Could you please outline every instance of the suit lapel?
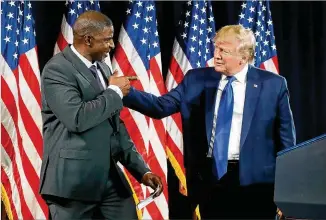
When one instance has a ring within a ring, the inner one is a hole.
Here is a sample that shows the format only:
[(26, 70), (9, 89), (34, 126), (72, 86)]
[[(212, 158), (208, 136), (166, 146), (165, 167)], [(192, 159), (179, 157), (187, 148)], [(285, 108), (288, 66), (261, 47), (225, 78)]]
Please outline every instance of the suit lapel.
[(104, 82), (105, 81), (107, 86), (108, 86), (109, 78), (112, 74), (112, 73), (109, 67), (105, 64), (101, 62), (98, 62), (98, 66), (104, 78)]
[(245, 100), (243, 114), (243, 118), (241, 135), (240, 144), (240, 150), (243, 145), (249, 131), (253, 116), (255, 112), (257, 103), (258, 103), (260, 93), (262, 85), (258, 75), (256, 71), (256, 69), (251, 66), (249, 66), (247, 77)]
[(216, 101), (216, 97), (217, 91), (221, 77), (221, 76), (219, 73), (215, 72), (216, 76), (214, 79), (215, 80), (210, 80), (206, 81), (205, 98), (205, 110), (206, 132), (208, 145), (210, 142), (211, 134), (212, 130), (214, 114), (215, 107)]
[(101, 92), (101, 90), (96, 80), (89, 69), (87, 67), (77, 56), (70, 48), (70, 45), (69, 45), (63, 50), (63, 54), (67, 60), (71, 62), (71, 63), (78, 72), (89, 82), (96, 92)]

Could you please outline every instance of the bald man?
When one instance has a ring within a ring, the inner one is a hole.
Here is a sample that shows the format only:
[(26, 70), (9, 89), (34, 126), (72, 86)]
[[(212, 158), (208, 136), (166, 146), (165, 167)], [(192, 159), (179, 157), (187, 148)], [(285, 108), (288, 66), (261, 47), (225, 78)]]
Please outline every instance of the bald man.
[(102, 13), (94, 11), (89, 11), (80, 15), (73, 26), (73, 45), (69, 45), (60, 53), (54, 56), (44, 67), (41, 80), (43, 131), (44, 147), (40, 183), (40, 193), (48, 205), (51, 219), (61, 220), (102, 218), (103, 219), (137, 219), (135, 205), (129, 185), (117, 164), (118, 160), (140, 182), (153, 189), (160, 188), (156, 196), (160, 195), (162, 191), (162, 183), (160, 178), (151, 172), (136, 149), (128, 134), (124, 124), (119, 118), (119, 114), (122, 108), (122, 97), (128, 94), (130, 87), (129, 78), (112, 75), (109, 68), (103, 61), (110, 51), (114, 48), (113, 37), (114, 32), (112, 21)]

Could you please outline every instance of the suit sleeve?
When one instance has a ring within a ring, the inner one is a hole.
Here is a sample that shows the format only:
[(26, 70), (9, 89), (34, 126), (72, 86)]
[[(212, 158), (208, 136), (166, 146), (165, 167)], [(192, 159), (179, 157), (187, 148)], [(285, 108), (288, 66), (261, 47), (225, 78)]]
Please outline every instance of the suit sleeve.
[(85, 101), (83, 100), (79, 91), (77, 82), (74, 76), (67, 71), (64, 71), (62, 66), (58, 64), (52, 64), (45, 67), (42, 76), (42, 88), (44, 91), (44, 100), (56, 116), (65, 126), (70, 132), (83, 132), (101, 123), (119, 112), (122, 108), (122, 101), (117, 93), (110, 89), (106, 90), (94, 99), (89, 101)]
[(137, 150), (128, 133), (124, 124), (122, 120), (121, 119), (119, 124), (120, 142), (120, 146), (119, 144), (120, 149), (119, 153), (117, 155), (118, 161), (125, 167), (126, 167), (129, 172), (136, 178), (138, 182), (142, 182), (141, 181), (142, 178), (145, 173), (150, 171), (149, 167), (147, 166), (139, 152)]
[(290, 107), (289, 98), (289, 93), (286, 80), (283, 78), (281, 89), (279, 94), (278, 105), (278, 119), (279, 125), (278, 130), (280, 139), (281, 149), (281, 150), (290, 147), (294, 146), (296, 143), (296, 134), (294, 122), (292, 112)]
[(131, 89), (129, 94), (123, 98), (123, 104), (127, 107), (137, 111), (143, 114), (156, 119), (160, 119), (171, 115), (175, 113), (180, 111), (181, 101), (185, 98), (186, 80), (186, 76), (183, 81), (175, 88), (166, 94), (162, 96), (158, 97), (152, 94), (145, 92), (137, 90), (133, 87)]

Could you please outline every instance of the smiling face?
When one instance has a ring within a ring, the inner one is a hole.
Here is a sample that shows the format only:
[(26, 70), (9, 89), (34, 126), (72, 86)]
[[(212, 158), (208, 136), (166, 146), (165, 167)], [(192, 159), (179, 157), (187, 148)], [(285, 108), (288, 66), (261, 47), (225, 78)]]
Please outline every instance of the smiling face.
[(85, 39), (86, 43), (89, 45), (88, 49), (88, 53), (92, 60), (95, 61), (102, 61), (108, 56), (110, 51), (115, 47), (113, 40), (114, 30), (113, 26), (108, 26), (103, 29), (103, 31), (97, 34), (86, 36)]

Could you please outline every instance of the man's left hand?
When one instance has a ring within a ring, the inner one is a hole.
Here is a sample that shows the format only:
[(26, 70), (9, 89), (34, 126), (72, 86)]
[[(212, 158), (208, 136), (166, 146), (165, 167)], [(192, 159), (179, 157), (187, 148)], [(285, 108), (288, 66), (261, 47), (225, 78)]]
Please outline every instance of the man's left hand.
[(142, 178), (141, 182), (145, 185), (150, 187), (155, 191), (158, 186), (161, 189), (153, 196), (155, 197), (159, 196), (162, 192), (163, 191), (163, 187), (162, 182), (160, 177), (152, 173), (146, 173)]

